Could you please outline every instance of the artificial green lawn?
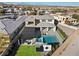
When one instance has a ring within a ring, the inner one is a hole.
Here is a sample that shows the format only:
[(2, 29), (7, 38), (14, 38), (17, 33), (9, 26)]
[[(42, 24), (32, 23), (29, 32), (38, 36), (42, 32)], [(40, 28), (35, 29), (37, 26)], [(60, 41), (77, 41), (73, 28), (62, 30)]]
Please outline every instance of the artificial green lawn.
[(16, 56), (41, 56), (41, 53), (40, 52), (36, 52), (36, 48), (37, 47), (33, 46), (21, 45), (18, 50), (16, 54)]

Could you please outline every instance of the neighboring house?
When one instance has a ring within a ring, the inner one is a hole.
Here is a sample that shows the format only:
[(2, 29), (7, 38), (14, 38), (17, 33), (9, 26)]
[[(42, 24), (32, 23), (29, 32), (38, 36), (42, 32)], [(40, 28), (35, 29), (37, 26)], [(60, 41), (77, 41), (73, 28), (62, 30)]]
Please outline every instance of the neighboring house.
[(0, 8), (3, 8), (2, 4), (1, 6), (0, 4)]
[(77, 23), (76, 19), (74, 19), (70, 16), (64, 15), (66, 16), (60, 15), (54, 15), (54, 18), (59, 21), (59, 23), (69, 24), (73, 23), (73, 24)]
[(23, 11), (17, 8), (3, 8), (4, 12), (5, 10), (5, 15), (7, 13), (11, 13), (16, 14), (21, 13), (19, 12)]
[[(15, 18), (15, 14), (7, 13), (3, 16), (0, 16), (0, 20), (7, 19), (14, 19)], [(16, 14), (16, 16), (17, 16), (17, 15)]]
[(66, 20), (65, 23), (68, 24), (75, 25), (79, 24), (79, 21), (78, 23), (77, 19), (71, 18), (70, 20)]
[(67, 16), (55, 15), (54, 18), (56, 19), (61, 23), (66, 23), (64, 22), (70, 18)]
[[(13, 43), (16, 47), (18, 45), (21, 43), (20, 41), (22, 40), (20, 39), (20, 34), (23, 29), (23, 28), (25, 26), (25, 19), (26, 19), (26, 16), (20, 16), (15, 20), (14, 19), (3, 19), (3, 20), (0, 20), (0, 33), (2, 33), (2, 34), (0, 34), (1, 35), (0, 38), (4, 39), (5, 42), (7, 40), (8, 41), (8, 46), (5, 48), (5, 50), (3, 50), (2, 52), (0, 51), (1, 52), (0, 54), (2, 55), (8, 55), (8, 53), (11, 53), (12, 51), (11, 48), (13, 46)], [(6, 43), (4, 45), (6, 45)], [(14, 46), (13, 48), (15, 48)], [(5, 38), (8, 38), (8, 39)], [(5, 34), (3, 35), (3, 34)], [(1, 44), (0, 44), (1, 45)], [(10, 49), (10, 50), (9, 50)], [(10, 51), (10, 52), (9, 52)]]
[(5, 28), (5, 26), (1, 21), (0, 19), (0, 54), (5, 51), (5, 50), (8, 46), (10, 42), (8, 34), (4, 28)]

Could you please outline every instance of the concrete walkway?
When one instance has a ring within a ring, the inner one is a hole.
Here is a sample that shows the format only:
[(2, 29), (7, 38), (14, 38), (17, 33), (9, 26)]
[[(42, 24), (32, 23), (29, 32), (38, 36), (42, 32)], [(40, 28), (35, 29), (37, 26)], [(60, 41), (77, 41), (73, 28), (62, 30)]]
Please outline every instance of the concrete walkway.
[(79, 29), (77, 30), (76, 30), (72, 33), (73, 34), (69, 36), (67, 40), (66, 38), (66, 40), (55, 52), (51, 55), (56, 56), (60, 56), (61, 55), (68, 56), (72, 55), (71, 56), (75, 55), (73, 56), (77, 55), (75, 56), (79, 55)]

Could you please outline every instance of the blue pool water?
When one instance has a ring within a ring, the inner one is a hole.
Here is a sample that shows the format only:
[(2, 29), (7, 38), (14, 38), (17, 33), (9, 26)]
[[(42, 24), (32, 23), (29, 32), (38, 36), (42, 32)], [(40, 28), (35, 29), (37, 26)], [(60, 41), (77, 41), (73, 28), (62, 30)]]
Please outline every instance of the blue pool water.
[(39, 38), (37, 38), (37, 42), (41, 42), (49, 44), (55, 43), (59, 43), (58, 38), (55, 36), (43, 35), (45, 36), (43, 36)]

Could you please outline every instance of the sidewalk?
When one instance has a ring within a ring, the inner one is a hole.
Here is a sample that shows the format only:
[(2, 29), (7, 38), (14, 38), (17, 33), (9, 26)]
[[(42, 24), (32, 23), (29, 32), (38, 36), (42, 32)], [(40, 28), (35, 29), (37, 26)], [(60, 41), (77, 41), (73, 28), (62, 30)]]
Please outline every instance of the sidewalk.
[(67, 36), (70, 36), (74, 31), (78, 29), (78, 28), (71, 26), (64, 24), (60, 24), (56, 25), (61, 29), (62, 29), (64, 33), (65, 32)]
[(72, 26), (66, 24), (62, 24), (62, 22), (60, 25), (70, 28), (76, 30), (79, 28)]
[[(79, 55), (78, 51), (79, 53), (78, 49), (79, 50), (79, 39), (78, 41), (79, 35), (79, 29), (75, 31), (74, 30), (73, 34), (68, 37), (68, 39), (66, 39), (66, 40), (56, 51), (51, 55), (56, 56), (65, 55), (63, 56), (70, 55)], [(78, 47), (78, 48), (74, 48), (74, 47)], [(72, 44), (75, 43), (76, 42), (76, 44)], [(75, 40), (77, 41), (74, 41)], [(74, 52), (74, 53), (73, 54), (73, 52)]]

